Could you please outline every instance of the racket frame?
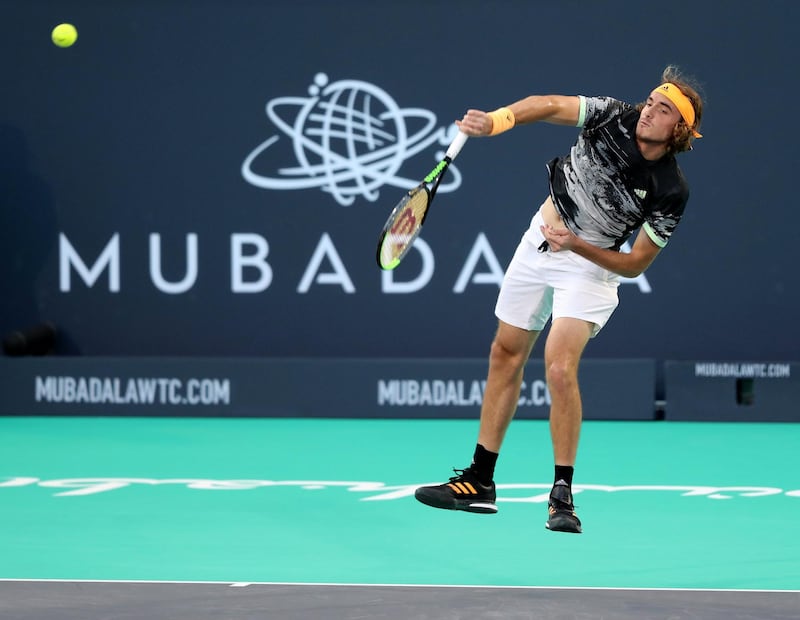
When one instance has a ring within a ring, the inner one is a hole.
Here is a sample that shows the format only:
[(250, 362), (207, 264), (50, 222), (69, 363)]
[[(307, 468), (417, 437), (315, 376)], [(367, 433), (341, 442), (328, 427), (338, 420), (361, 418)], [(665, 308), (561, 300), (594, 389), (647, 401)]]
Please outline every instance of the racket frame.
[[(392, 210), (379, 236), (376, 257), (379, 267), (384, 270), (392, 270), (397, 267), (413, 245), (423, 226), (439, 186), (445, 173), (464, 145), (468, 137), (464, 132), (459, 131), (447, 150), (445, 156), (423, 180), (419, 185), (408, 191)], [(400, 253), (389, 264), (385, 264), (380, 260), (385, 239), (397, 222), (397, 217), (412, 198), (420, 191), (426, 192), (426, 202), (422, 216), (418, 224), (413, 231), (409, 233), (409, 239)]]

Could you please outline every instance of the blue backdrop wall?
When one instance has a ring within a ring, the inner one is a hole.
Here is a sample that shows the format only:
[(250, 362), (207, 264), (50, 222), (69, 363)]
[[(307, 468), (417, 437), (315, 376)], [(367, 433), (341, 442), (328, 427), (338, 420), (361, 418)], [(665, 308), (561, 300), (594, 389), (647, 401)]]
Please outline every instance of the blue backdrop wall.
[[(798, 347), (797, 238), (800, 222), (795, 200), (798, 132), (794, 109), (800, 90), (791, 70), (797, 63), (796, 33), (800, 4), (792, 0), (739, 3), (675, 0), (657, 5), (631, 1), (317, 1), (255, 2), (243, 0), (4, 1), (3, 95), (0, 99), (0, 311), (0, 333), (51, 320), (59, 327), (58, 354), (111, 355), (381, 357), (484, 357), (495, 328), (493, 306), (503, 268), (547, 188), (544, 163), (573, 145), (576, 129), (539, 125), (468, 143), (439, 195), (417, 251), (391, 276), (376, 269), (374, 254), (377, 234), (399, 194), (428, 171), (446, 145), (455, 120), (469, 107), (492, 109), (533, 93), (610, 95), (635, 103), (645, 98), (667, 64), (677, 64), (700, 81), (707, 99), (702, 138), (680, 161), (693, 190), (686, 215), (671, 243), (644, 277), (621, 286), (622, 306), (587, 352), (588, 357), (797, 359)], [(48, 40), (51, 28), (63, 20), (77, 24), (79, 41), (69, 49), (58, 49)]]

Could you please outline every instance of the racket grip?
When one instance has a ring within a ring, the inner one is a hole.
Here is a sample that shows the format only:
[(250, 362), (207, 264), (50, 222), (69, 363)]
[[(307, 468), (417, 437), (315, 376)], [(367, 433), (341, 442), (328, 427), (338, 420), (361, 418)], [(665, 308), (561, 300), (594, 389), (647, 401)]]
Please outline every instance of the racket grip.
[(460, 131), (459, 131), (455, 138), (451, 143), (446, 152), (446, 157), (451, 161), (455, 159), (461, 150), (468, 138), (468, 135)]

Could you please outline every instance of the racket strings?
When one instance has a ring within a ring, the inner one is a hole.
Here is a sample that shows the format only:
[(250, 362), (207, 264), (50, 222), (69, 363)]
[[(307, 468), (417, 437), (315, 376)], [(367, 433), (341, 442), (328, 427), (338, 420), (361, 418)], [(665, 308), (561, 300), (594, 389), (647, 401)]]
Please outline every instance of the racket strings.
[(428, 192), (423, 189), (417, 189), (409, 194), (397, 207), (393, 218), (386, 226), (387, 230), (382, 243), (380, 254), (381, 265), (385, 268), (393, 268), (403, 257), (416, 237), (423, 222), (429, 202)]

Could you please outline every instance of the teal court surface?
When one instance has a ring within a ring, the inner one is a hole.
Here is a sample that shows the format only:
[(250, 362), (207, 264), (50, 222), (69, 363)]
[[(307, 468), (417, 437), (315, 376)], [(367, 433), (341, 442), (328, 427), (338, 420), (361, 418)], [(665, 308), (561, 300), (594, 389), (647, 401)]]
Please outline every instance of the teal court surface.
[(497, 466), (498, 514), (480, 515), (431, 509), (415, 501), (412, 491), (421, 484), (439, 483), (469, 463), (477, 433), (476, 420), (211, 419), (1, 417), (0, 422), (0, 619), (196, 618), (800, 618), (800, 425), (589, 421), (584, 424), (575, 480), (575, 504), (585, 527), (582, 535), (548, 532), (544, 527), (552, 467), (548, 427), (545, 421), (517, 420), (512, 425)]

